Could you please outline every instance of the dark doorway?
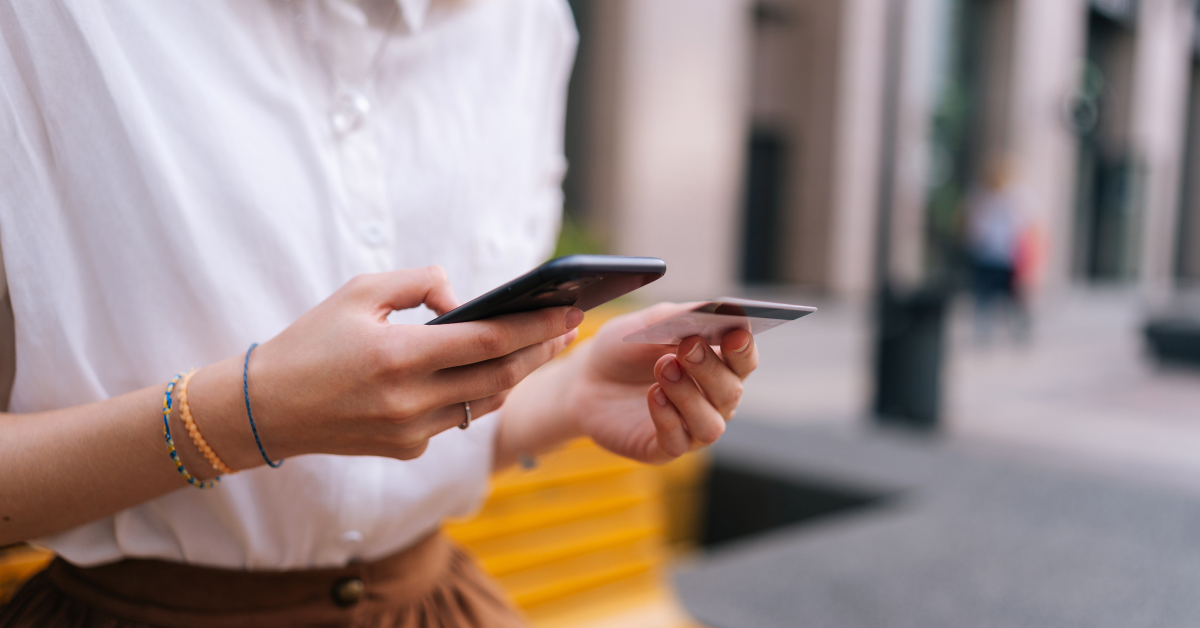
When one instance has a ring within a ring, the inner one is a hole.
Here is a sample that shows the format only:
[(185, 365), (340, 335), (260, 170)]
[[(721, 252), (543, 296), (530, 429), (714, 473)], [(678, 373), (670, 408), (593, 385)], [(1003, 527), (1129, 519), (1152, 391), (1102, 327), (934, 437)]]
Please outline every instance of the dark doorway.
[(1133, 277), (1137, 270), (1137, 252), (1136, 239), (1142, 169), (1130, 153), (1129, 136), (1133, 59), (1135, 36), (1130, 26), (1118, 19), (1093, 11), (1089, 14), (1086, 70), (1081, 80), (1081, 97), (1093, 110), (1091, 123), (1080, 127), (1074, 262), (1077, 275), (1096, 281), (1117, 281)]
[(783, 134), (769, 129), (759, 128), (751, 133), (748, 151), (744, 206), (742, 278), (745, 283), (771, 283), (778, 279), (780, 227), (785, 176), (786, 142)]

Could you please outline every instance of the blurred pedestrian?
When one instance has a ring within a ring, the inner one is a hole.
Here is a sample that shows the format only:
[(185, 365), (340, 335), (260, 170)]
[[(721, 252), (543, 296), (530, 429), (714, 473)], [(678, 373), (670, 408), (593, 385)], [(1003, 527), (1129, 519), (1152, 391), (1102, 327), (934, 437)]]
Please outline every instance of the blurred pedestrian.
[(990, 343), (998, 320), (1002, 318), (1008, 322), (1015, 339), (1022, 341), (1028, 338), (1030, 323), (1025, 290), (1035, 275), (1038, 255), (1036, 232), (1029, 211), (1028, 192), (1016, 183), (1011, 162), (1007, 158), (996, 157), (989, 163), (983, 186), (973, 191), (968, 199), (967, 247), (972, 270), (972, 293), (974, 298), (976, 339), (981, 344)]

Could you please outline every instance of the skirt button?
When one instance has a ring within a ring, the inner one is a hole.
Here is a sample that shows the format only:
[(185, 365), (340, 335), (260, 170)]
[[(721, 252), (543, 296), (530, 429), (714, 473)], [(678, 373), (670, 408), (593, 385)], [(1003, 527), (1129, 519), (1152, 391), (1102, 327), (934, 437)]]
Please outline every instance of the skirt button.
[(355, 577), (341, 578), (335, 582), (331, 591), (333, 600), (338, 606), (347, 607), (352, 606), (359, 602), (365, 591), (365, 584), (362, 579)]

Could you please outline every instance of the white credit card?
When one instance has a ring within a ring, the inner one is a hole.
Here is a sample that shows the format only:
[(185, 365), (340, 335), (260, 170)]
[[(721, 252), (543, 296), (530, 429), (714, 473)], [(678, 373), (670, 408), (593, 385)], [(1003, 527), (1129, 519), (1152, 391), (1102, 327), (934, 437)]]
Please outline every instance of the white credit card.
[(626, 336), (623, 341), (633, 343), (674, 345), (691, 336), (700, 336), (710, 345), (719, 345), (723, 337), (729, 332), (736, 329), (745, 329), (756, 335), (816, 311), (814, 307), (723, 297), (716, 300), (703, 303), (689, 311), (680, 313)]

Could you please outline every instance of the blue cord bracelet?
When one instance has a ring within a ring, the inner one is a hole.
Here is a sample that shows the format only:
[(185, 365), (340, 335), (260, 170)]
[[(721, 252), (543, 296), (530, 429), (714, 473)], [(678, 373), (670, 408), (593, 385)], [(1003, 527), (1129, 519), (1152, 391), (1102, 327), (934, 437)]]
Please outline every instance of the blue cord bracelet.
[(269, 467), (276, 468), (282, 465), (283, 461), (282, 459), (274, 463), (266, 453), (259, 437), (252, 413), (248, 388), (248, 365), (251, 353), (258, 345), (258, 343), (252, 343), (246, 353), (243, 371), (243, 384), (245, 405), (250, 425), (258, 448), (263, 459)]

